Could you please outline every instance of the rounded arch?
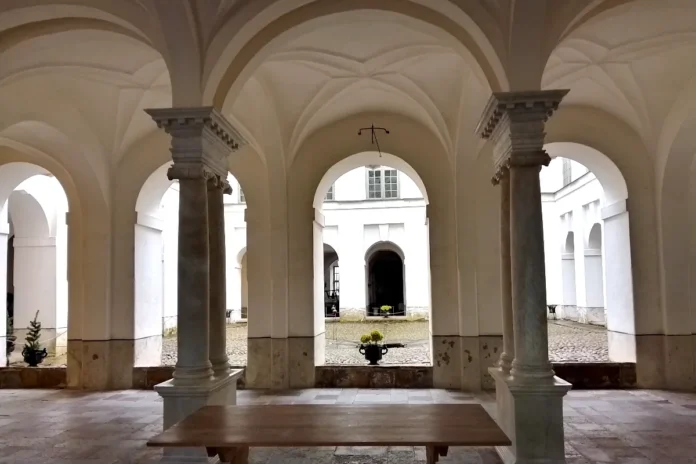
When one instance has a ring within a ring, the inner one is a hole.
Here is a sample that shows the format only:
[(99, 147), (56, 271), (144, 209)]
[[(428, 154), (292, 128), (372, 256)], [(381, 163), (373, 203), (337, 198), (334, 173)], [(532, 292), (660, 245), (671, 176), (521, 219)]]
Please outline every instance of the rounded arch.
[(606, 206), (628, 199), (628, 188), (625, 180), (621, 172), (611, 159), (596, 149), (583, 144), (571, 142), (553, 142), (545, 145), (545, 149), (551, 158), (560, 157), (571, 159), (582, 164), (590, 170), (597, 178), (602, 186), (604, 192), (603, 205)]
[(247, 246), (243, 246), (236, 254), (236, 263), (240, 268), (242, 265), (243, 260), (246, 256), (247, 250)]
[(15, 237), (49, 238), (51, 234), (51, 229), (47, 212), (36, 197), (25, 191), (20, 190), (12, 193), (8, 201), (8, 211), (10, 220), (12, 223)]
[(575, 249), (574, 238), (574, 232), (570, 231), (571, 232), (567, 232), (566, 237), (564, 241), (563, 250), (564, 253), (569, 254), (574, 253)]
[(591, 228), (588, 236), (587, 245), (587, 249), (592, 250), (597, 250), (601, 252), (602, 248), (602, 229), (601, 224), (595, 223)]
[(317, 188), (314, 199), (313, 204), (316, 209), (321, 210), (326, 194), (332, 185), (344, 174), (354, 169), (365, 166), (376, 165), (385, 166), (402, 172), (412, 179), (418, 187), (427, 205), (428, 203), (428, 194), (422, 179), (411, 165), (402, 159), (389, 153), (384, 152), (380, 153), (373, 151), (364, 151), (347, 157), (339, 161), (326, 171)]
[(174, 182), (167, 177), (167, 172), (172, 162), (167, 162), (158, 168), (150, 175), (142, 186), (137, 198), (135, 208), (135, 212), (156, 216), (158, 212), (164, 195)]
[(368, 263), (370, 259), (376, 252), (381, 251), (390, 251), (396, 253), (401, 259), (405, 263), (406, 259), (406, 255), (401, 247), (392, 241), (377, 241), (366, 249), (364, 257), (365, 257), (365, 262)]
[(6, 6), (0, 7), (0, 33), (4, 44), (7, 35), (26, 35), (26, 31), (18, 34), (22, 29), (35, 28), (55, 28), (66, 29), (83, 28), (87, 26), (115, 30), (125, 35), (136, 38), (144, 43), (163, 50), (152, 15), (136, 3), (121, 2), (117, 3), (102, 0), (94, 1), (88, 6), (78, 0), (69, 0), (60, 3), (42, 6), (37, 5), (27, 6)]
[[(571, 142), (591, 147), (610, 159), (624, 177), (630, 199), (623, 203), (605, 206), (602, 210), (605, 246), (607, 253), (605, 261), (605, 277), (614, 277), (623, 272), (631, 279), (621, 284), (621, 293), (628, 298), (618, 305), (633, 309), (620, 320), (624, 333), (663, 333), (665, 321), (663, 310), (658, 311), (654, 309), (666, 307), (661, 300), (663, 284), (660, 269), (660, 260), (658, 242), (658, 221), (655, 203), (656, 194), (654, 161), (639, 134), (624, 121), (604, 111), (595, 108), (573, 105), (565, 105), (546, 123), (547, 143)], [(613, 234), (609, 233), (608, 220), (619, 226), (616, 246), (610, 243)], [(611, 291), (617, 287), (606, 281), (607, 307), (613, 307)], [(608, 254), (610, 249), (622, 250), (623, 260), (611, 260)], [(610, 262), (623, 263), (620, 268), (625, 269), (627, 258), (630, 263), (626, 272), (613, 268)], [(608, 312), (608, 324), (613, 315)], [(599, 179), (598, 172), (592, 171)], [(572, 159), (572, 150), (568, 157)]]
[[(493, 37), (493, 33), (485, 34), (476, 22), (462, 9), (441, 3), (427, 7), (416, 3), (396, 0), (387, 0), (376, 3), (369, 0), (359, 0), (351, 2), (338, 2), (331, 0), (319, 0), (309, 3), (292, 5), (288, 3), (285, 11), (273, 11), (269, 7), (265, 12), (259, 1), (256, 19), (248, 18), (248, 23), (257, 25), (254, 31), (249, 25), (242, 35), (239, 31), (242, 25), (228, 21), (221, 29), (212, 41), (206, 67), (206, 82), (203, 100), (222, 110), (227, 98), (234, 98), (258, 65), (268, 57), (273, 44), (287, 41), (309, 28), (318, 20), (335, 20), (342, 13), (359, 10), (376, 10), (391, 13), (440, 31), (441, 36), (457, 51), (475, 65), (477, 72), (488, 84), (493, 91), (502, 91), (509, 88), (502, 63), (495, 49), (503, 50), (502, 37)], [(485, 24), (488, 15), (476, 6), (468, 6), (479, 19), (481, 24)], [(444, 7), (448, 12), (437, 11)], [(244, 37), (236, 41), (235, 37)]]
[[(382, 153), (396, 154), (414, 170), (421, 179), (429, 203), (426, 208), (429, 245), (428, 257), (432, 286), (428, 293), (432, 298), (426, 306), (434, 308), (431, 319), (435, 333), (447, 333), (452, 326), (458, 326), (458, 300), (450, 298), (454, 289), (458, 289), (456, 251), (455, 174), (446, 150), (432, 131), (410, 118), (395, 114), (369, 112), (350, 116), (321, 128), (310, 135), (300, 147), (287, 175), (294, 182), (287, 184), (289, 241), (298, 244), (290, 249), (289, 258), (295, 272), (290, 275), (290, 308), (315, 308), (319, 288), (308, 286), (300, 275), (318, 275), (317, 260), (312, 259), (320, 244), (322, 214), (317, 214), (314, 204), (318, 188), (322, 183), (324, 193), (330, 184), (330, 178), (323, 179), (332, 166), (357, 153), (363, 153), (368, 142), (357, 134), (357, 129), (364, 126), (366, 121), (373, 121), (375, 125), (388, 128), (391, 134), (379, 140)], [(308, 331), (321, 330), (319, 321), (310, 322), (309, 313), (297, 317), (290, 315), (290, 324), (304, 320)], [(339, 170), (332, 175), (337, 178)]]

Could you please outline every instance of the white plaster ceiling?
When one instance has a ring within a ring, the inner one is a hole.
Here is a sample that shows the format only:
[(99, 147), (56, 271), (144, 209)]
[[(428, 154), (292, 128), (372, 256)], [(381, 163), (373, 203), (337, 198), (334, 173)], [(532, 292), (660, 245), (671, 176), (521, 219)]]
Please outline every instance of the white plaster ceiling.
[(696, 2), (692, 0), (639, 0), (603, 13), (578, 28), (555, 49), (545, 71), (543, 82), (544, 88), (571, 88), (570, 92), (564, 100), (565, 105), (573, 104), (595, 106), (627, 122), (643, 139), (650, 151), (654, 151), (662, 131), (664, 122), (682, 93), (694, 78), (696, 71)]
[(171, 90), (166, 65), (158, 53), (138, 40), (114, 32), (90, 29), (80, 29), (52, 33), (19, 41), (6, 47), (0, 55), (0, 107), (12, 109), (0, 115), (2, 127), (11, 126), (15, 119), (48, 121), (79, 143), (92, 155), (101, 155), (105, 165), (117, 162), (122, 154), (136, 141), (153, 129), (142, 108), (171, 105)]
[[(460, 116), (462, 105), (469, 104), (476, 113), (488, 98), (487, 85), (477, 79), (471, 66), (456, 52), (423, 28), (415, 28), (406, 19), (394, 14), (358, 11), (314, 21), (308, 32), (278, 48), (255, 72), (232, 107), (233, 117), (246, 127), (260, 144), (269, 144), (268, 134), (274, 134), (276, 146), (288, 148), (287, 156), (291, 157), (307, 136), (320, 127), (353, 114), (365, 112), (393, 112), (413, 118), (428, 126), (441, 137), (444, 144), (453, 154), (459, 132), (473, 133), (473, 127), (462, 127)], [(259, 117), (262, 112), (274, 113), (270, 120)], [(272, 124), (264, 129), (261, 124)], [(260, 104), (268, 110), (259, 109)]]

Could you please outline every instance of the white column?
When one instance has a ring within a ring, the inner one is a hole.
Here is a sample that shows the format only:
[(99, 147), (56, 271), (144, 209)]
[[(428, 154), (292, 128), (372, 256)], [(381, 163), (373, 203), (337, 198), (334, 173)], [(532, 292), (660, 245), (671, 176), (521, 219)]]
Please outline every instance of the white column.
[(157, 366), (161, 364), (164, 301), (164, 277), (162, 257), (163, 241), (163, 222), (158, 218), (138, 212), (137, 222), (134, 226), (134, 310), (136, 323), (134, 329), (135, 344), (134, 363), (135, 367), (146, 366)]
[(25, 337), (30, 323), (39, 311), (38, 320), (42, 323), (43, 335), (43, 345), (51, 352), (55, 352), (56, 320), (56, 245), (54, 237), (39, 238), (14, 236), (14, 321), (15, 333), (20, 341)]
[(548, 330), (546, 312), (546, 287), (542, 211), (539, 173), (541, 166), (549, 164), (550, 158), (543, 150), (545, 121), (559, 105), (567, 90), (496, 93), (491, 97), (477, 129), (483, 137), (493, 140), (496, 172), (494, 182), (509, 175), (510, 189), (510, 237), (512, 308), (515, 357), (509, 374), (500, 368), (488, 369), (496, 382), (496, 389), (498, 421), (513, 443), (511, 447), (497, 449), (505, 462), (544, 463), (565, 463), (563, 420), (563, 397), (570, 388), (570, 384), (554, 376), (548, 355)]
[(208, 181), (208, 231), (209, 235), (210, 303), (209, 307), (210, 321), (210, 335), (209, 346), (211, 363), (216, 376), (225, 375), (229, 370), (229, 365), (226, 348), (226, 258), (224, 208), (223, 195), (232, 193), (232, 189), (225, 179), (221, 177), (214, 177)]

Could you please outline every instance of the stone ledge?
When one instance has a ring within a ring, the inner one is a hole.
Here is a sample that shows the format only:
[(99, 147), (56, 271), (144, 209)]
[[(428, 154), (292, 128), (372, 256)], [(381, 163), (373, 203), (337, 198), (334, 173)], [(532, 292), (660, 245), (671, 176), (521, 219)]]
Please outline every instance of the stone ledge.
[[(315, 368), (316, 388), (433, 388), (433, 366), (336, 366), (319, 366)], [(557, 376), (571, 383), (574, 389), (628, 389), (637, 387), (636, 368), (635, 363), (607, 363), (554, 363), (553, 366)], [(66, 367), (5, 367), (0, 369), (0, 389), (33, 388), (45, 388), (49, 389), (66, 387)], [(158, 366), (133, 368), (133, 389), (152, 390), (155, 385), (172, 378), (173, 366)], [(245, 389), (245, 379), (243, 374), (237, 385), (237, 389)]]
[(319, 366), (315, 367), (316, 388), (432, 388), (433, 382), (433, 370), (431, 366)]
[(65, 367), (4, 367), (0, 369), (0, 389), (39, 388), (53, 389), (65, 388), (67, 384), (67, 373)]

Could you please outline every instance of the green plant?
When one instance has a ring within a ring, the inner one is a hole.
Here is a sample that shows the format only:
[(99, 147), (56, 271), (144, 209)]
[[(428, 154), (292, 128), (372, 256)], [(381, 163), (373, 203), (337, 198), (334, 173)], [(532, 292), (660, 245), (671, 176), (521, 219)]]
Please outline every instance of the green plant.
[(30, 327), (28, 327), (28, 333), (25, 339), (26, 343), (25, 344), (24, 350), (39, 351), (41, 350), (40, 342), (41, 330), (41, 323), (37, 320), (39, 311), (37, 311), (34, 319), (30, 323)]
[(388, 305), (384, 305), (380, 307), (380, 311), (385, 313), (390, 311), (392, 308), (393, 307)]
[(361, 343), (366, 345), (373, 344), (378, 344), (384, 339), (384, 335), (378, 330), (375, 330), (367, 334), (362, 335), (360, 339)]
[(7, 337), (6, 338), (6, 355), (9, 360), (11, 353), (15, 351), (15, 345), (16, 337), (14, 334), (13, 318), (8, 315), (7, 319), (6, 332)]

